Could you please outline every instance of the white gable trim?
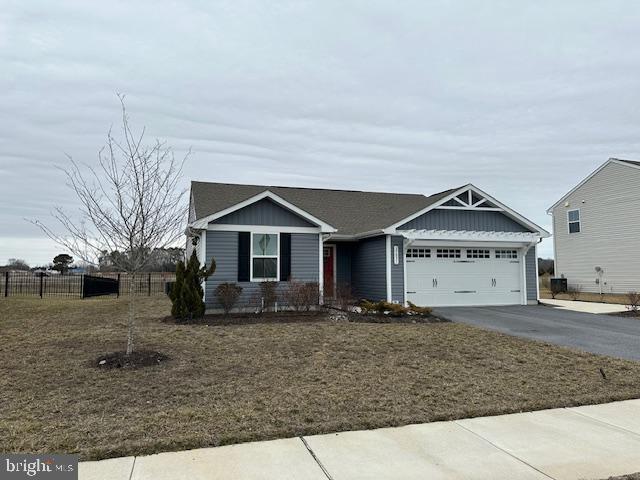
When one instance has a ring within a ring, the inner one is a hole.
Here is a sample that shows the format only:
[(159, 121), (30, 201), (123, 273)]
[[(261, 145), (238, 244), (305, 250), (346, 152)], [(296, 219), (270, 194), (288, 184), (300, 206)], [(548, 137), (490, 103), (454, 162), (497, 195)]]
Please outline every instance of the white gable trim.
[[(464, 210), (497, 211), (501, 211), (517, 222), (538, 233), (537, 237), (546, 238), (550, 237), (550, 233), (524, 217), (473, 185), (467, 184), (431, 205), (407, 217), (384, 229), (383, 232), (389, 234), (397, 233), (397, 228), (402, 225), (428, 212), (437, 208), (445, 209)], [(447, 207), (442, 205), (467, 190), (471, 191), (487, 200), (498, 208), (488, 207)]]
[(337, 229), (282, 198), (269, 190), (265, 191), (239, 203), (220, 211), (197, 220), (193, 222), (190, 226), (194, 228), (206, 229), (209, 223), (266, 198), (270, 199), (276, 203), (289, 210), (319, 227), (322, 233), (332, 233), (337, 231)]
[(621, 160), (613, 158), (609, 158), (605, 163), (600, 166), (577, 185), (562, 197), (555, 203), (547, 209), (547, 214), (550, 214), (554, 208), (555, 208), (562, 202), (580, 188), (587, 182), (607, 166), (611, 164), (616, 164), (621, 165), (632, 168), (640, 169), (640, 166), (638, 165), (631, 164)]

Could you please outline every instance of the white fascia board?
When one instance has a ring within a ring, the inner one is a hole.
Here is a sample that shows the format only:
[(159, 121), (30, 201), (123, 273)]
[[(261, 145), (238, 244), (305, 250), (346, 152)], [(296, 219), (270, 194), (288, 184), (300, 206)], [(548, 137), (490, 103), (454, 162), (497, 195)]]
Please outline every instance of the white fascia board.
[(467, 210), (486, 210), (490, 207), (470, 207), (466, 208), (454, 207), (443, 207), (442, 205), (466, 190), (470, 190), (485, 198), (498, 207), (497, 209), (492, 208), (491, 211), (501, 211), (519, 223), (539, 233), (538, 237), (547, 238), (551, 236), (549, 232), (526, 218), (500, 202), (488, 194), (471, 184), (468, 184), (453, 192), (435, 203), (384, 229), (384, 233), (395, 233), (398, 227), (436, 208), (445, 208)]
[(610, 158), (604, 163), (600, 166), (577, 185), (563, 196), (556, 202), (552, 206), (547, 209), (547, 214), (551, 214), (553, 209), (557, 207), (562, 202), (576, 191), (608, 165), (613, 163), (631, 168), (640, 169), (640, 166), (628, 163), (614, 158)]
[(404, 230), (397, 233), (411, 240), (440, 241), (481, 242), (512, 243), (529, 243), (539, 241), (541, 237), (539, 233), (524, 232), (460, 231), (434, 230)]
[(207, 225), (211, 222), (266, 198), (268, 198), (310, 222), (318, 225), (323, 233), (332, 233), (337, 231), (337, 229), (284, 199), (271, 191), (267, 190), (225, 209), (197, 220), (193, 222), (191, 226), (195, 228), (207, 228)]
[(321, 233), (321, 227), (299, 227), (277, 226), (254, 225), (240, 224), (209, 224), (206, 230), (213, 231), (258, 231), (261, 233), (309, 233), (316, 234)]

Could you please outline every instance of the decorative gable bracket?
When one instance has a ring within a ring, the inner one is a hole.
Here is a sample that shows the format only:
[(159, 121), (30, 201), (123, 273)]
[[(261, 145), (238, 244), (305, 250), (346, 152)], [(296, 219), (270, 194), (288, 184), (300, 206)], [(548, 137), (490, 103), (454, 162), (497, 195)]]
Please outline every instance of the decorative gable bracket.
[(459, 193), (436, 208), (439, 209), (467, 210), (501, 211), (504, 209), (498, 207), (483, 195), (471, 189), (468, 189)]

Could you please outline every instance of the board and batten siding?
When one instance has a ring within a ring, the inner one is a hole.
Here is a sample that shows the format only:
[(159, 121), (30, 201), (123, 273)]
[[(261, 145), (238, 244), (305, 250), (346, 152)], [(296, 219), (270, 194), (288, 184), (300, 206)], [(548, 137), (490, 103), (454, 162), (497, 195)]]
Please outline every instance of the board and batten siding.
[(386, 236), (379, 236), (359, 241), (353, 252), (351, 273), (352, 279), (352, 288), (354, 295), (360, 298), (376, 301), (382, 300), (386, 300), (387, 296), (386, 283)]
[[(242, 293), (237, 305), (238, 309), (259, 305), (260, 297), (260, 282), (238, 282), (238, 232), (208, 230), (206, 237), (206, 255), (208, 265), (214, 258), (217, 266), (215, 273), (206, 281), (205, 296), (207, 309), (214, 309), (221, 308), (215, 294), (216, 287), (221, 283), (227, 282), (239, 284), (243, 289)], [(319, 282), (319, 234), (309, 234), (291, 233), (291, 275), (297, 280), (305, 282)], [(279, 282), (279, 294), (285, 287), (287, 282)]]
[[(556, 276), (564, 275), (567, 279), (569, 286), (579, 286), (583, 291), (597, 293), (599, 289), (595, 267), (599, 265), (604, 271), (602, 289), (604, 293), (625, 293), (631, 291), (640, 291), (640, 169), (614, 163), (609, 163), (559, 204), (552, 210)], [(581, 232), (568, 234), (567, 211), (580, 209)]]
[[(391, 286), (392, 284), (391, 297), (392, 301), (402, 304), (404, 303), (404, 238), (400, 236), (391, 236)], [(393, 261), (394, 260), (393, 253), (394, 247), (398, 247), (399, 254), (398, 258), (399, 262), (396, 266)]]
[(434, 209), (408, 222), (397, 228), (399, 230), (423, 229), (428, 230), (481, 231), (512, 232), (525, 232), (529, 231), (526, 227), (500, 212), (492, 211), (456, 210)]
[(336, 246), (336, 281), (338, 288), (347, 287), (352, 287), (352, 262), (353, 252), (357, 244), (353, 242), (340, 242), (335, 244)]
[(524, 258), (525, 264), (526, 295), (526, 298), (529, 303), (536, 303), (538, 299), (538, 289), (537, 284), (538, 280), (536, 267), (537, 259), (537, 246), (533, 246), (528, 251)]
[(224, 216), (210, 223), (217, 224), (248, 225), (282, 226), (295, 227), (314, 227), (314, 225), (298, 215), (278, 205), (270, 199), (263, 199)]

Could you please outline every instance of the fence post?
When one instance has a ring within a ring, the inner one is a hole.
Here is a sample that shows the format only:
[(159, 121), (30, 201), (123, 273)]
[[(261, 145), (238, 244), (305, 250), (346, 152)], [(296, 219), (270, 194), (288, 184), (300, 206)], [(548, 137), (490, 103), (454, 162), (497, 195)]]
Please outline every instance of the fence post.
[(151, 296), (151, 273), (148, 273), (148, 296)]
[(80, 294), (82, 299), (84, 299), (84, 274), (81, 274), (81, 290)]
[(120, 294), (121, 283), (120, 282), (121, 278), (121, 274), (119, 272), (117, 275), (118, 289), (117, 294), (117, 298), (119, 298)]
[(5, 287), (4, 296), (7, 297), (8, 297), (9, 289), (9, 271), (6, 271), (5, 274)]
[(43, 284), (44, 272), (40, 272), (39, 275), (39, 294), (40, 298), (43, 298)]

